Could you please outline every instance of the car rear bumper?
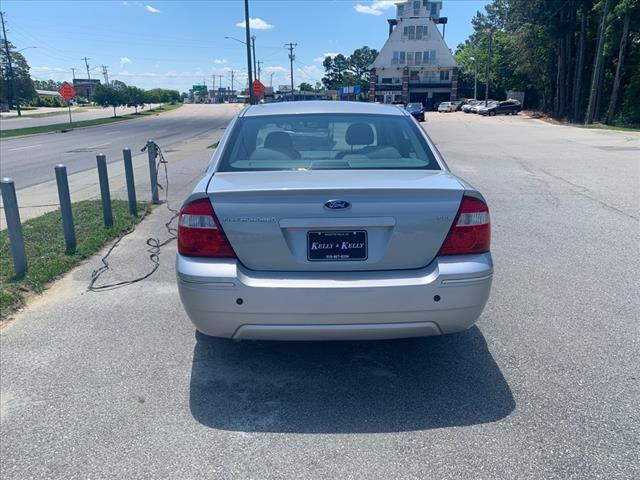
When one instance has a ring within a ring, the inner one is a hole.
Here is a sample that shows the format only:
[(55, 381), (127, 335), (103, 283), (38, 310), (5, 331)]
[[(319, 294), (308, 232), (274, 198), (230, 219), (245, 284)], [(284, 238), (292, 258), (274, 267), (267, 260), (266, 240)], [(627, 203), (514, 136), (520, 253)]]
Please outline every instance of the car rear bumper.
[(439, 257), (423, 269), (402, 271), (358, 272), (259, 272), (247, 270), (236, 260), (214, 260), (177, 256), (177, 277), (180, 296), (186, 312), (198, 330), (207, 335), (238, 339), (289, 340), (328, 340), (383, 339), (437, 335), (458, 332), (470, 328), (481, 314), (489, 295), (493, 273), (491, 255), (487, 254)]

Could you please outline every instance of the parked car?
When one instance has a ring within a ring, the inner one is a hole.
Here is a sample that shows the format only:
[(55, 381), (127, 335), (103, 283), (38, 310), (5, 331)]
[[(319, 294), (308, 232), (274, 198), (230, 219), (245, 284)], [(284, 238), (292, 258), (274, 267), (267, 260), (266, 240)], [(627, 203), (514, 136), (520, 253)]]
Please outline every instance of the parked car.
[(441, 102), (438, 107), (438, 112), (450, 112), (455, 111), (456, 107), (456, 106), (451, 103), (453, 102)]
[(424, 108), (422, 104), (423, 103), (408, 103), (406, 106), (406, 110), (415, 118), (419, 121), (424, 121), (425, 119), (425, 115)]
[(179, 294), (187, 314), (202, 334), (238, 339), (291, 340), (384, 339), (448, 334), (469, 329), (480, 315), (489, 296), (493, 272), (490, 250), (490, 225), (488, 205), (478, 190), (452, 174), (428, 135), (411, 118), (406, 109), (367, 103), (307, 101), (248, 106), (230, 122), (204, 175), (183, 205), (179, 216), (176, 266)]
[(463, 106), (461, 110), (465, 113), (471, 113), (471, 109), (477, 105), (482, 101), (478, 100), (469, 100), (468, 103)]
[[(481, 110), (496, 103), (496, 101), (492, 100), (490, 100), (486, 101), (482, 100), (471, 109), (471, 113), (480, 113)], [(486, 107), (485, 105), (486, 102)]]
[(460, 111), (465, 103), (464, 101), (452, 101), (451, 103), (454, 108), (455, 109), (451, 111)]
[(494, 116), (498, 114), (517, 115), (522, 108), (520, 103), (516, 100), (508, 100), (504, 101), (496, 102), (487, 108), (482, 109), (479, 113), (485, 116)]

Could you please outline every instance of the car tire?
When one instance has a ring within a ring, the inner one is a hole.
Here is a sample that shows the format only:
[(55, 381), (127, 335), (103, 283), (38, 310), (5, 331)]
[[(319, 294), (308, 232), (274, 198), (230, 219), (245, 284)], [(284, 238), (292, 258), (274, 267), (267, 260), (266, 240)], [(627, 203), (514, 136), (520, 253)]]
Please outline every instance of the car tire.
[(487, 115), (491, 116), (495, 116), (497, 114), (493, 111), (491, 111), (487, 113), (489, 114)]

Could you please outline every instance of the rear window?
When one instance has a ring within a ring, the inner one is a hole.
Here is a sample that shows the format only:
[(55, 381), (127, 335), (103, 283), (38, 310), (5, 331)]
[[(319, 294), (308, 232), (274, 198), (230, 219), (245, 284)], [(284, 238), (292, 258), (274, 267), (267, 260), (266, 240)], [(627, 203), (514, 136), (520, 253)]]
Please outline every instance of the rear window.
[(366, 169), (417, 169), (440, 170), (439, 166), (432, 151), (416, 125), (409, 117), (388, 115), (308, 114), (246, 117), (238, 119), (227, 143), (217, 170), (222, 172), (268, 170)]

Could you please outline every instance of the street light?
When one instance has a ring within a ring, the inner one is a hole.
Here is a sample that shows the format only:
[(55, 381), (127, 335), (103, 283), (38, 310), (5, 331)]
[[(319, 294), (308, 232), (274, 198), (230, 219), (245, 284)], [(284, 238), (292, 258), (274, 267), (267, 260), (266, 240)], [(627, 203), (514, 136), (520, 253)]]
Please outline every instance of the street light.
[(30, 46), (26, 47), (16, 51), (16, 53), (19, 53), (25, 50), (30, 49), (34, 49), (38, 47), (35, 46)]
[(474, 68), (475, 72), (474, 79), (474, 100), (477, 100), (477, 82), (478, 66), (477, 61), (475, 57), (470, 57), (470, 60), (474, 62)]

